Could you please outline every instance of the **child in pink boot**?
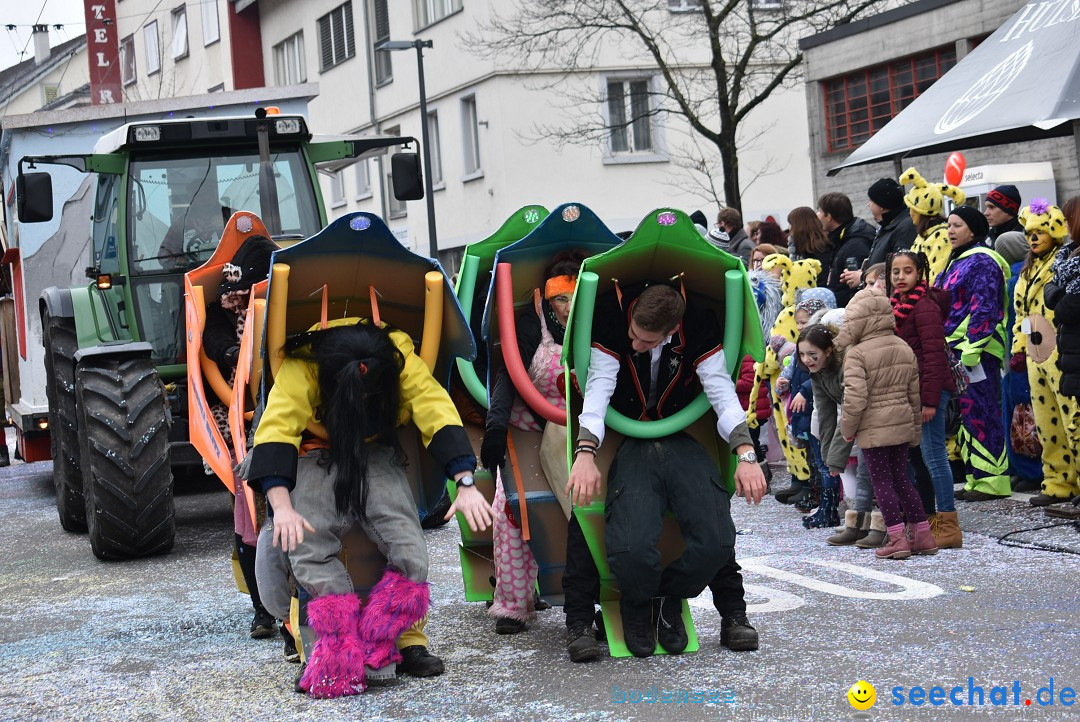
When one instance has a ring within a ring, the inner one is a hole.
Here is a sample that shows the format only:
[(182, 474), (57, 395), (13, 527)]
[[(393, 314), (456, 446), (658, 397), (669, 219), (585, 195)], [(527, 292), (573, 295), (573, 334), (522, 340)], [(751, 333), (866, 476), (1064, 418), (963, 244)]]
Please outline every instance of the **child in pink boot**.
[[(888, 543), (875, 551), (879, 558), (903, 559), (915, 554), (936, 554), (937, 548), (921, 500), (908, 474), (908, 447), (919, 443), (921, 431), (921, 405), (917, 362), (909, 345), (894, 334), (893, 307), (883, 291), (868, 287), (854, 296), (846, 308), (845, 321), (835, 343), (844, 351), (844, 393), (840, 431), (846, 440), (857, 440), (866, 460), (875, 494), (887, 527)], [(905, 519), (912, 537), (905, 532)]]

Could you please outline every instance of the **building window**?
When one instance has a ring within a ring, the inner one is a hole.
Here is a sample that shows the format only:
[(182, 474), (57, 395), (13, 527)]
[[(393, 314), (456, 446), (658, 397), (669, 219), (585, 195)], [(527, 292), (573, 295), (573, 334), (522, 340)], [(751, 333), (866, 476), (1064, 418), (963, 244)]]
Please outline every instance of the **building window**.
[(858, 147), (875, 133), (956, 64), (955, 46), (948, 46), (933, 51), (823, 81), (827, 146), (829, 152), (847, 151)]
[(346, 203), (343, 171), (339, 169), (330, 173), (330, 204), (332, 208), (340, 207)]
[(351, 2), (346, 2), (317, 20), (320, 44), (320, 71), (325, 71), (355, 56), (354, 33), (351, 6)]
[(432, 111), (428, 113), (428, 139), (431, 164), (431, 182), (433, 186), (439, 186), (443, 184), (444, 180), (441, 153), (441, 140), (440, 136), (438, 116), (436, 111)]
[[(375, 36), (373, 40), (373, 48), (377, 48), (381, 43), (390, 40), (389, 20), (387, 4), (387, 0), (373, 0), (372, 11), (374, 16)], [(392, 70), (391, 51), (373, 51), (376, 85), (383, 85), (392, 81)]]
[(607, 84), (607, 101), (609, 137), (609, 146), (611, 154), (622, 153), (652, 152), (654, 148), (652, 113), (650, 106), (650, 81), (646, 79), (628, 79), (624, 80), (609, 80)]
[(42, 83), (42, 101), (43, 105), (47, 105), (56, 101), (59, 96), (59, 85), (56, 83)]
[(414, 15), (418, 29), (434, 23), (462, 9), (462, 0), (414, 0)]
[(693, 12), (701, 9), (701, 0), (668, 0), (668, 7), (671, 12)]
[(185, 58), (189, 55), (186, 10), (184, 5), (172, 11), (172, 37), (173, 41), (172, 56), (174, 60)]
[(275, 85), (288, 85), (307, 82), (303, 32), (300, 31), (274, 46), (273, 51), (275, 79)]
[(157, 20), (151, 22), (144, 27), (144, 38), (147, 67), (147, 74), (152, 75), (160, 71), (161, 67), (161, 58), (159, 44), (159, 38)]
[(372, 197), (369, 168), (369, 161), (365, 159), (355, 164), (355, 173), (357, 190), (355, 200), (359, 201)]
[(461, 100), (464, 161), (466, 179), (481, 174), (481, 162), (479, 149), (478, 120), (475, 96), (469, 96)]
[(122, 84), (126, 86), (136, 82), (136, 60), (133, 35), (129, 35), (121, 40), (119, 49), (120, 55), (121, 74)]
[(783, 5), (782, 0), (751, 0), (751, 8), (754, 10), (783, 10)]
[(204, 46), (208, 46), (220, 40), (220, 32), (217, 0), (201, 0), (201, 7), (202, 30)]

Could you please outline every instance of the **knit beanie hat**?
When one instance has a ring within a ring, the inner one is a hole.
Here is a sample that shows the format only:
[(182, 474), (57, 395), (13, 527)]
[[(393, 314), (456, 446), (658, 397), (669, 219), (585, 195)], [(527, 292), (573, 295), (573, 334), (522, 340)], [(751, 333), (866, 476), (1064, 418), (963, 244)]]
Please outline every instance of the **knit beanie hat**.
[(820, 308), (833, 309), (837, 307), (835, 295), (833, 291), (827, 288), (821, 287), (799, 289), (796, 294), (797, 300), (796, 309), (799, 310), (799, 306), (805, 302), (815, 301), (820, 303)]
[(928, 183), (912, 166), (898, 179), (901, 186), (912, 184), (912, 188), (904, 197), (904, 202), (908, 208), (912, 209), (924, 216), (932, 217), (942, 214), (944, 207), (944, 196), (949, 196), (958, 205), (963, 203), (966, 197), (965, 193), (958, 187), (943, 183)]
[(998, 235), (994, 242), (994, 249), (1010, 266), (1016, 262), (1024, 260), (1029, 250), (1029, 246), (1023, 233), (1019, 231), (1011, 231)]
[(1060, 240), (1068, 236), (1068, 227), (1062, 211), (1056, 206), (1050, 205), (1047, 199), (1037, 198), (1032, 200), (1031, 204), (1019, 212), (1019, 220), (1027, 233), (1036, 231), (1048, 233), (1052, 238)]
[(972, 232), (976, 239), (980, 239), (985, 238), (989, 231), (989, 224), (983, 213), (974, 207), (963, 205), (959, 205), (954, 208), (950, 214), (950, 219), (953, 215), (960, 217)]
[(904, 189), (897, 181), (891, 178), (882, 178), (871, 185), (867, 193), (869, 199), (879, 206), (887, 210), (896, 210), (903, 207), (904, 197)]
[(987, 194), (986, 201), (991, 203), (1010, 215), (1015, 217), (1019, 214), (1021, 206), (1021, 197), (1016, 185), (1002, 185), (996, 187)]

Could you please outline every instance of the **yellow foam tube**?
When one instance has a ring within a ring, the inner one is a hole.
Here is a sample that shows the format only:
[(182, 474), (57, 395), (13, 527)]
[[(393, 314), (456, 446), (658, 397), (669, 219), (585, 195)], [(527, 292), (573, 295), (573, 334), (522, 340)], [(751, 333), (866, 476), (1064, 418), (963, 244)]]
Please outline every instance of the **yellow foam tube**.
[(434, 371), (438, 357), (441, 340), (444, 296), (443, 289), (444, 275), (439, 271), (430, 271), (425, 274), (424, 280), (425, 286), (425, 300), (423, 334), (420, 350), (420, 357), (425, 363), (430, 371)]
[(249, 386), (251, 398), (258, 401), (263, 369), (263, 362), (261, 355), (267, 301), (263, 299), (255, 299), (253, 309), (253, 343), (252, 368), (249, 377)]
[(286, 309), (288, 297), (288, 286), (290, 267), (283, 263), (275, 263), (272, 268), (267, 311), (266, 347), (272, 374), (276, 378), (277, 373), (284, 359), (284, 349), (286, 333)]
[[(209, 359), (201, 343), (199, 343), (199, 358), (203, 376), (217, 397), (226, 407), (230, 407), (233, 393), (230, 386), (221, 373), (216, 363)], [(205, 325), (205, 305), (203, 287), (199, 285), (193, 285), (192, 290), (199, 320), (198, 334), (202, 335)]]

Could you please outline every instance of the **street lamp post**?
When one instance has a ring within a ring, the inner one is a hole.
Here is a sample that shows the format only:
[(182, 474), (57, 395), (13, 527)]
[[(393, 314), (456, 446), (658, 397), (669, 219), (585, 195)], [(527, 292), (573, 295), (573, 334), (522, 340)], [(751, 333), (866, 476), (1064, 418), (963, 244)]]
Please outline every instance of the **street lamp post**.
[(386, 41), (376, 46), (376, 51), (398, 51), (416, 48), (418, 68), (419, 100), (421, 120), (421, 136), (424, 173), (424, 184), (429, 234), (429, 253), (433, 259), (438, 260), (438, 249), (432, 181), (431, 152), (430, 150), (425, 79), (423, 61), (423, 48), (433, 48), (433, 41), (416, 39), (412, 41)]

